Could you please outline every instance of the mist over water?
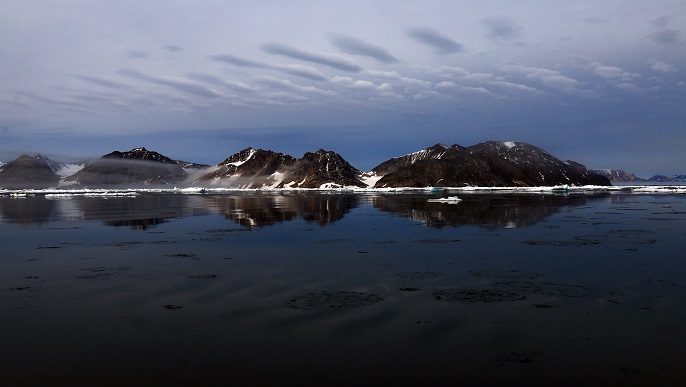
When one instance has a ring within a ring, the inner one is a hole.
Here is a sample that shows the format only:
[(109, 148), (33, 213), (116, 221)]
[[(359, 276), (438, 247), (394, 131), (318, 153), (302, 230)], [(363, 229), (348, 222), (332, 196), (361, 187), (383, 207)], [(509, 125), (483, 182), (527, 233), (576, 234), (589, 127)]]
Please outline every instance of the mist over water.
[(686, 196), (611, 193), (559, 195), (537, 194), (461, 194), (459, 204), (427, 202), (438, 196), (419, 193), (387, 194), (381, 193), (247, 192), (224, 195), (143, 194), (135, 197), (0, 197), (0, 340), (0, 364), (5, 364), (3, 377), (9, 384), (77, 382), (107, 384), (162, 382), (176, 383), (207, 382), (225, 378), (238, 382), (352, 383), (364, 381), (425, 383), (452, 380), (470, 384), (508, 383), (514, 380), (541, 383), (596, 381), (626, 384), (666, 384), (686, 377), (681, 364), (686, 346), (680, 327), (686, 325), (686, 262), (681, 258), (686, 244)]

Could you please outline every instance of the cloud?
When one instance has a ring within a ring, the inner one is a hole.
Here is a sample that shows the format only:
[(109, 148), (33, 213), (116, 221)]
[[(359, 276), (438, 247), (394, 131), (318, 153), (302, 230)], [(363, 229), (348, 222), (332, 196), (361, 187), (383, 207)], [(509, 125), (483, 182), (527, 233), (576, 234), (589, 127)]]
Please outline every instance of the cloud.
[(223, 62), (241, 67), (256, 68), (275, 70), (312, 80), (317, 81), (326, 81), (328, 78), (318, 70), (314, 68), (302, 65), (295, 64), (287, 65), (273, 65), (244, 59), (231, 55), (213, 55), (208, 57), (213, 60)]
[(332, 43), (347, 54), (371, 57), (383, 63), (393, 63), (398, 62), (398, 59), (389, 53), (382, 47), (373, 45), (356, 38), (348, 37), (337, 37), (331, 39)]
[(183, 50), (180, 46), (176, 45), (167, 45), (169, 46), (165, 46), (162, 48), (170, 52), (178, 52)]
[(483, 87), (463, 86), (451, 81), (444, 81), (436, 84), (435, 88), (441, 90), (439, 89), (455, 90), (462, 93), (466, 93), (476, 95), (481, 95), (498, 98), (498, 96), (490, 91)]
[(148, 53), (143, 51), (133, 50), (127, 54), (127, 57), (133, 59), (137, 59), (146, 58), (148, 55)]
[(382, 83), (381, 85), (377, 85), (370, 81), (366, 80), (355, 80), (349, 77), (336, 76), (332, 80), (333, 83), (352, 89), (368, 90), (385, 91), (391, 92), (393, 90), (392, 86), (388, 83)]
[(70, 101), (66, 99), (55, 98), (37, 94), (31, 92), (19, 91), (9, 91), (18, 96), (26, 97), (40, 103), (43, 103), (60, 109), (84, 112), (92, 112), (91, 108), (86, 104), (80, 102), (76, 102)]
[(311, 86), (304, 86), (296, 84), (291, 81), (268, 76), (259, 76), (254, 79), (259, 83), (274, 89), (278, 89), (300, 93), (312, 94), (324, 97), (334, 97), (338, 95), (335, 91), (324, 90)]
[(663, 28), (667, 26), (672, 19), (672, 16), (663, 16), (656, 18), (649, 21), (649, 24), (654, 27), (659, 28)]
[(653, 60), (649, 62), (651, 65), (651, 69), (656, 72), (659, 72), (664, 74), (675, 73), (679, 71), (673, 66), (664, 62), (656, 60)]
[(622, 82), (614, 85), (617, 89), (629, 92), (636, 93), (640, 92), (643, 90), (642, 89), (632, 83), (628, 82)]
[(118, 74), (131, 78), (148, 82), (173, 88), (184, 93), (192, 94), (200, 97), (209, 98), (216, 98), (221, 96), (221, 93), (201, 85), (189, 81), (184, 79), (165, 77), (155, 77), (143, 74), (138, 71), (127, 69), (117, 71)]
[(262, 50), (267, 53), (274, 55), (279, 55), (291, 58), (319, 64), (350, 72), (358, 72), (362, 70), (362, 67), (358, 65), (353, 61), (345, 57), (333, 54), (318, 53), (310, 52), (275, 43), (269, 43), (262, 46)]
[(600, 24), (609, 22), (611, 20), (608, 18), (594, 17), (590, 17), (585, 19), (584, 18), (584, 22), (591, 24)]
[(432, 47), (438, 49), (439, 52), (447, 54), (457, 53), (464, 50), (462, 45), (454, 40), (433, 30), (426, 28), (415, 28), (408, 31), (407, 35), (418, 42)]
[(507, 73), (524, 75), (528, 79), (537, 81), (546, 86), (557, 89), (562, 91), (573, 92), (579, 91), (580, 82), (574, 79), (561, 74), (559, 71), (542, 68), (516, 65), (500, 65), (500, 70)]
[(679, 31), (671, 29), (669, 30), (665, 30), (657, 32), (648, 36), (650, 38), (655, 42), (667, 45), (671, 45), (676, 44), (678, 39)]
[(593, 69), (594, 74), (604, 78), (614, 78), (627, 80), (641, 77), (641, 75), (639, 74), (626, 71), (624, 69), (614, 66), (607, 66), (599, 65)]
[(262, 68), (266, 68), (270, 67), (265, 64), (249, 60), (244, 59), (231, 55), (210, 55), (209, 58), (215, 61), (218, 61), (241, 67)]
[(495, 17), (493, 18), (489, 18), (482, 20), (482, 24), (486, 27), (487, 32), (486, 36), (490, 39), (497, 42), (510, 41), (519, 36), (521, 28), (517, 27), (510, 18)]
[(318, 70), (314, 68), (307, 66), (295, 64), (291, 64), (289, 65), (276, 65), (272, 67), (275, 69), (281, 71), (285, 73), (297, 76), (316, 81), (325, 81), (329, 79)]
[(253, 92), (257, 90), (256, 88), (241, 82), (231, 81), (224, 80), (219, 78), (212, 75), (204, 74), (199, 74), (195, 73), (193, 74), (188, 74), (188, 77), (202, 82), (209, 83), (215, 86), (219, 86), (236, 91), (245, 92)]
[(115, 89), (127, 89), (130, 87), (124, 84), (112, 81), (101, 78), (89, 76), (75, 75), (76, 78), (89, 83), (100, 86)]

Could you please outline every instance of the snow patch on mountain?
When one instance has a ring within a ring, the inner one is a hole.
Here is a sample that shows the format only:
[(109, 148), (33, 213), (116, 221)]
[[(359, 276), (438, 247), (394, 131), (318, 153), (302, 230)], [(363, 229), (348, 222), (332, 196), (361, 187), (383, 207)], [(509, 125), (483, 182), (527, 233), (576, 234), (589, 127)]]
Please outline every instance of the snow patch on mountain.
[(238, 160), (240, 161), (232, 162), (228, 162), (227, 165), (232, 165), (237, 167), (242, 165), (248, 161), (255, 155), (256, 151), (255, 149), (250, 148), (248, 155), (243, 159)]
[(74, 174), (84, 168), (85, 164), (61, 164), (60, 168), (54, 171), (57, 175), (63, 178)]
[(362, 182), (368, 187), (374, 187), (375, 184), (384, 176), (383, 174), (379, 174), (372, 172), (364, 172), (358, 176), (358, 179)]

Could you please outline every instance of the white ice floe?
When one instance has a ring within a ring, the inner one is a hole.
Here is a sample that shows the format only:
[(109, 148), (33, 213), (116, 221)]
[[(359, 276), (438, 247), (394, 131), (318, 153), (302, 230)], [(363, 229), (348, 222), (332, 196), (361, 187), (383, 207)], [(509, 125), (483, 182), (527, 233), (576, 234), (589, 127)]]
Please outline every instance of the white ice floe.
[(80, 190), (66, 191), (58, 192), (45, 193), (44, 196), (49, 199), (70, 199), (76, 197), (132, 197), (139, 196), (140, 193), (132, 190), (120, 191), (98, 191)]
[(135, 196), (141, 194), (184, 194), (188, 195), (209, 194), (222, 195), (236, 192), (293, 191), (313, 192), (322, 191), (351, 192), (368, 193), (433, 193), (438, 192), (459, 193), (533, 193), (550, 194), (554, 193), (577, 194), (604, 192), (613, 193), (655, 193), (686, 194), (686, 185), (640, 186), (594, 186), (498, 187), (480, 187), (476, 186), (464, 187), (412, 187), (390, 188), (365, 188), (353, 186), (342, 186), (335, 184), (325, 184), (318, 188), (294, 188), (287, 186), (283, 188), (266, 187), (262, 188), (244, 188), (208, 186), (203, 187), (110, 189), (74, 189), (64, 188), (12, 190), (0, 189), (0, 196), (23, 197), (37, 195), (43, 195), (50, 198), (84, 196), (106, 197), (111, 196)]
[(450, 204), (456, 204), (463, 200), (461, 199), (460, 199), (456, 196), (450, 196), (445, 198), (431, 199), (426, 200), (429, 202), (445, 203)]

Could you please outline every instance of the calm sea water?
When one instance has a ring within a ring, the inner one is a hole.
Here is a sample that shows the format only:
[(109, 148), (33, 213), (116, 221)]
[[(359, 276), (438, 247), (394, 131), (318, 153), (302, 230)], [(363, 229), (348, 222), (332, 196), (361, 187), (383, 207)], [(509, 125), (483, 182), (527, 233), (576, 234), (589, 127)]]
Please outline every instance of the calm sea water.
[(566, 384), (596, 382), (620, 384), (670, 384), (686, 378), (686, 202), (685, 195), (592, 195), (462, 194), (459, 204), (430, 203), (426, 194), (386, 194), (248, 193), (222, 196), (144, 195), (133, 198), (0, 198), (0, 366), (3, 384), (87, 384), (228, 382), (321, 384), (414, 383), (488, 384), (521, 382)]

